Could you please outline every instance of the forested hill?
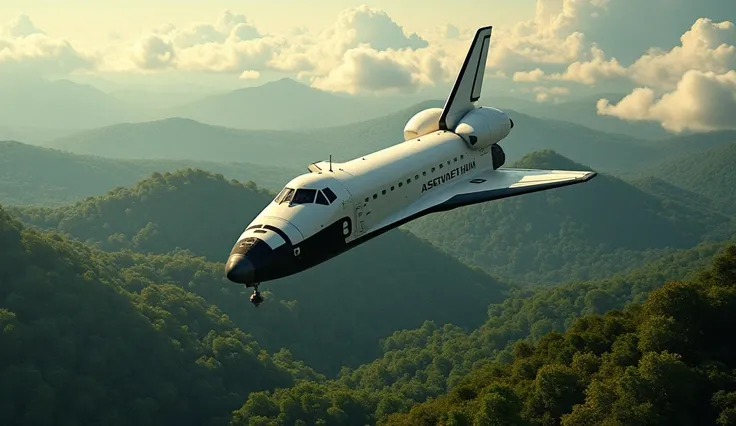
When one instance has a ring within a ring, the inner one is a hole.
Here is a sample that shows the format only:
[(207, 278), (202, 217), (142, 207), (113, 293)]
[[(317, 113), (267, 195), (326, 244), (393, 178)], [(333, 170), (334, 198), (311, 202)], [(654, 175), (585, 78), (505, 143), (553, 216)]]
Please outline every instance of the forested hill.
[[(273, 358), (217, 308), (179, 287), (149, 280), (142, 274), (125, 273), (111, 256), (54, 234), (44, 235), (24, 228), (0, 209), (0, 390), (0, 425), (80, 424), (129, 425), (225, 425), (233, 409), (238, 408), (252, 391), (291, 385), (298, 378), (320, 379), (311, 370), (290, 360), (286, 353)], [(141, 271), (154, 267), (141, 258)]]
[[(653, 259), (664, 250), (692, 247), (707, 236), (727, 238), (734, 232), (727, 229), (723, 231), (726, 235), (711, 235), (731, 221), (727, 215), (655, 196), (612, 176), (602, 174), (587, 183), (495, 201), (428, 216), (406, 225), (407, 229), (470, 264), (481, 267), (495, 275), (523, 282), (552, 284), (571, 280), (600, 278), (638, 266), (648, 259)], [(578, 164), (551, 151), (539, 151), (526, 156), (512, 167), (551, 169), (590, 170), (587, 166)]]
[(396, 415), (383, 424), (389, 425), (488, 424), (589, 426), (609, 424), (688, 425), (731, 425), (736, 418), (736, 343), (728, 337), (736, 317), (736, 246), (732, 246), (713, 263), (711, 269), (695, 279), (684, 282), (670, 282), (653, 292), (643, 305), (635, 305), (624, 311), (611, 311), (602, 316), (590, 316), (577, 320), (565, 334), (550, 333), (535, 346), (523, 343), (515, 345), (513, 363), (509, 365), (492, 364), (469, 375), (447, 395), (412, 409), (408, 415)]
[[(636, 364), (642, 353), (652, 351), (650, 344), (656, 341), (667, 346), (684, 331), (689, 339), (688, 323), (694, 314), (714, 319), (730, 305), (702, 306), (698, 301), (686, 312), (659, 306), (662, 310), (629, 322), (637, 336), (623, 335), (621, 341), (611, 346), (610, 339), (624, 333), (618, 323), (605, 322), (604, 335), (580, 333), (580, 324), (600, 324), (598, 315), (632, 302), (655, 306), (657, 302), (647, 301), (648, 294), (666, 282), (665, 288), (688, 286), (674, 281), (697, 282), (700, 268), (710, 264), (715, 253), (720, 253), (713, 270), (732, 277), (736, 262), (736, 249), (724, 249), (725, 244), (708, 243), (693, 249), (681, 251), (629, 274), (604, 281), (572, 284), (535, 291), (524, 290), (490, 309), (488, 322), (469, 335), (449, 325), (443, 327), (427, 322), (420, 329), (399, 331), (384, 342), (385, 356), (353, 371), (346, 370), (339, 380), (322, 383), (301, 383), (288, 389), (252, 394), (235, 416), (235, 424), (248, 424), (248, 419), (258, 419), (263, 424), (291, 424), (299, 418), (311, 425), (321, 419), (336, 422), (348, 412), (352, 424), (363, 424), (364, 418), (386, 425), (387, 414), (412, 411), (410, 415), (390, 418), (388, 424), (424, 425), (477, 424), (539, 425), (559, 424), (559, 415), (572, 405), (568, 385), (576, 391), (571, 396), (582, 403), (586, 385), (589, 393), (599, 390), (590, 381), (615, 372), (620, 378), (621, 368), (593, 370), (577, 370), (578, 376), (547, 374), (579, 368), (591, 351), (598, 359), (588, 368), (616, 359)], [(649, 401), (662, 414), (658, 422), (646, 421), (634, 424), (713, 424), (708, 401), (702, 405), (700, 421), (677, 423), (679, 413), (662, 412), (661, 408), (677, 404), (667, 392), (635, 394), (644, 409)], [(694, 340), (692, 345), (682, 340), (666, 349), (684, 355), (711, 343), (716, 346), (718, 338), (706, 331), (706, 340)], [(498, 384), (510, 387), (512, 399), (495, 398), (495, 406), (487, 407), (483, 397)], [(720, 384), (715, 374), (713, 390), (700, 389), (712, 396), (720, 385), (727, 390), (736, 389), (732, 384)], [(530, 364), (525, 361), (538, 341), (540, 357)], [(600, 406), (598, 414), (613, 416), (620, 407)], [(653, 325), (677, 325), (661, 334), (646, 327)], [(676, 375), (668, 378), (673, 385), (684, 385)], [(572, 328), (561, 342), (556, 336), (567, 328)], [(314, 401), (310, 406), (295, 406), (294, 401)], [(722, 365), (721, 373), (727, 373), (736, 363)], [(607, 424), (592, 416), (587, 424)], [(672, 300), (689, 301), (692, 293)], [(698, 323), (697, 334), (708, 329)], [(429, 398), (435, 401), (411, 408)], [(516, 413), (517, 417), (504, 418), (504, 413)], [(633, 424), (624, 419), (615, 424)], [(613, 395), (625, 395), (620, 388)], [(659, 289), (651, 298), (658, 300)], [(695, 359), (688, 367), (699, 364)], [(670, 374), (665, 370), (662, 378)]]
[(665, 162), (653, 170), (655, 175), (673, 184), (703, 196), (708, 197), (731, 212), (736, 212), (736, 174), (733, 167), (736, 163), (736, 134), (733, 134), (733, 143), (704, 151), (690, 154)]
[[(379, 340), (399, 329), (419, 327), (426, 319), (442, 324), (450, 322), (470, 330), (485, 321), (487, 305), (503, 300), (507, 287), (480, 271), (472, 269), (404, 231), (395, 230), (356, 248), (330, 261), (297, 275), (262, 285), (267, 300), (254, 315), (248, 300), (249, 291), (242, 286), (224, 283), (223, 263), (242, 230), (271, 199), (271, 195), (251, 183), (243, 184), (201, 171), (185, 170), (177, 173), (156, 174), (131, 188), (124, 188), (62, 208), (16, 208), (11, 210), (21, 220), (34, 225), (63, 232), (109, 251), (128, 249), (142, 253), (167, 253), (178, 248), (207, 257), (214, 264), (184, 256), (162, 257), (157, 268), (163, 279), (173, 279), (185, 286), (192, 285), (197, 292), (229, 314), (240, 327), (253, 331), (255, 337), (270, 349), (287, 348), (321, 372), (336, 374), (343, 365), (356, 366), (380, 356)], [(124, 257), (119, 260), (124, 264), (132, 261)]]

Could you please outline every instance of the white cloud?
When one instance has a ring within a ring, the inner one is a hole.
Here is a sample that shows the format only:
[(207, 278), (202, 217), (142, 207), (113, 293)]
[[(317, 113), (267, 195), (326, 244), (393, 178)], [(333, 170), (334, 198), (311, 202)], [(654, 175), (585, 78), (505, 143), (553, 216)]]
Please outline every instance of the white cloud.
[(252, 70), (248, 70), (244, 71), (240, 74), (239, 79), (248, 80), (255, 80), (260, 78), (260, 74), (258, 71)]
[(545, 73), (539, 67), (531, 71), (518, 71), (513, 74), (513, 81), (518, 82), (539, 82), (545, 77)]
[(736, 45), (736, 27), (730, 22), (717, 23), (708, 18), (699, 18), (681, 38), (681, 44), (668, 51), (652, 49), (633, 63), (627, 70), (629, 77), (635, 82), (646, 86), (635, 90), (615, 105), (604, 99), (599, 100), (597, 106), (598, 114), (611, 116), (634, 121), (656, 121), (669, 131), (677, 133), (685, 131), (707, 131), (723, 129), (736, 129)]
[(510, 72), (521, 71), (543, 66), (563, 66), (579, 60), (584, 60), (592, 45), (586, 39), (584, 33), (578, 30), (582, 21), (589, 20), (599, 12), (605, 10), (606, 0), (538, 0), (535, 18), (517, 24), (509, 31), (494, 31), (494, 39), (491, 52), (489, 54), (489, 65)]
[(575, 82), (589, 85), (593, 85), (602, 79), (609, 79), (625, 77), (627, 70), (614, 58), (607, 60), (604, 52), (595, 46), (591, 47), (591, 55), (594, 59), (587, 61), (577, 61), (570, 64), (564, 73), (554, 74), (549, 76), (549, 80), (557, 80)]
[[(225, 11), (214, 22), (202, 22), (183, 27), (165, 24), (134, 40), (108, 39), (108, 46), (93, 55), (67, 42), (47, 36), (24, 14), (2, 27), (0, 34), (0, 68), (12, 65), (57, 73), (88, 70), (147, 73), (189, 71), (228, 74), (234, 79), (266, 75), (270, 71), (289, 72), (306, 82), (322, 89), (351, 93), (374, 92), (407, 92), (454, 80), (475, 30), (447, 24), (415, 34), (409, 34), (383, 11), (364, 5), (342, 11), (331, 26), (315, 33), (296, 28), (283, 35), (268, 34), (240, 14)], [(486, 78), (512, 78), (531, 95), (544, 102), (560, 100), (574, 83), (592, 85), (608, 82), (634, 87), (634, 83), (648, 86), (658, 96), (673, 90), (687, 70), (711, 71), (721, 75), (736, 67), (736, 30), (733, 23), (699, 19), (681, 39), (681, 45), (668, 50), (639, 50), (645, 54), (635, 61), (630, 56), (625, 64), (605, 53), (589, 34), (603, 37), (612, 32), (621, 35), (621, 26), (610, 25), (610, 19), (620, 20), (638, 12), (639, 3), (629, 0), (538, 0), (535, 16), (508, 29), (494, 28)]]
[(624, 67), (616, 58), (607, 59), (605, 53), (594, 44), (590, 49), (589, 60), (572, 62), (563, 73), (547, 73), (539, 68), (529, 71), (519, 71), (514, 74), (514, 82), (537, 82), (545, 80), (567, 81), (590, 85), (594, 85), (601, 80), (628, 78), (637, 83), (666, 90), (672, 90), (687, 70), (712, 71), (718, 73), (723, 73), (736, 67), (736, 26), (729, 21), (716, 23), (706, 18), (699, 18), (681, 38), (681, 44), (668, 51), (652, 49), (628, 67)]
[(562, 101), (562, 96), (569, 95), (569, 88), (556, 86), (552, 87), (544, 86), (535, 86), (532, 90), (536, 95), (536, 101), (541, 103), (548, 102), (558, 103)]
[(657, 121), (667, 130), (678, 133), (689, 130), (694, 131), (707, 131), (727, 129), (736, 129), (736, 71), (732, 70), (722, 74), (689, 69), (677, 84), (675, 90), (657, 99), (654, 90), (647, 88), (638, 88), (615, 105), (604, 99), (599, 100), (597, 104), (598, 114), (618, 117), (622, 119), (636, 121)]
[(700, 18), (692, 25), (691, 29), (682, 35), (681, 44), (668, 51), (652, 49), (636, 61), (629, 69), (632, 77), (637, 83), (669, 89), (674, 88), (683, 75), (689, 70), (710, 71), (721, 74), (736, 68), (736, 27), (733, 23), (725, 21), (718, 23), (706, 18)]
[(405, 34), (402, 28), (388, 16), (385, 12), (364, 6), (360, 6), (343, 11), (332, 26), (316, 34), (305, 34), (292, 38), (289, 44), (270, 63), (274, 68), (285, 71), (304, 72), (308, 74), (323, 75), (340, 65), (344, 61), (344, 56), (349, 50), (365, 45), (376, 51), (384, 51), (391, 50), (398, 51), (406, 49), (413, 50), (427, 47), (429, 43), (415, 34)]
[(140, 39), (134, 47), (132, 54), (132, 60), (137, 66), (144, 70), (149, 70), (166, 69), (173, 66), (176, 55), (173, 44), (156, 34), (149, 34)]
[(422, 76), (416, 64), (409, 63), (396, 51), (378, 51), (365, 44), (346, 52), (340, 65), (324, 77), (317, 77), (313, 83), (314, 87), (330, 91), (340, 91), (355, 94), (363, 91), (374, 92), (410, 92), (416, 89), (417, 85), (421, 84)]
[(70, 73), (82, 69), (92, 68), (95, 64), (96, 58), (91, 53), (82, 51), (64, 40), (51, 38), (33, 24), (27, 15), (20, 15), (4, 26), (0, 32), (0, 70), (43, 76), (44, 75)]
[(0, 27), (0, 36), (5, 36), (11, 38), (20, 38), (35, 34), (44, 34), (44, 32), (37, 28), (32, 22), (29, 16), (25, 14), (21, 14), (6, 24)]

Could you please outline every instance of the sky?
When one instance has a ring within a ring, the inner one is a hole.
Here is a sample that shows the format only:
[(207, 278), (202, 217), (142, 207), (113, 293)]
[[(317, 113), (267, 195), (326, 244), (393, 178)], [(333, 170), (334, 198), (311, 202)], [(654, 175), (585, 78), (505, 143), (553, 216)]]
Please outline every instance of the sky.
[(316, 0), (312, 1), (280, 0), (265, 1), (241, 0), (104, 0), (3, 0), (0, 4), (0, 74), (6, 82), (29, 77), (67, 78), (92, 84), (103, 90), (123, 89), (212, 91), (256, 85), (287, 76), (319, 89), (349, 95), (420, 95), (444, 91), (452, 84), (476, 28), (493, 24), (494, 29), (484, 88), (545, 103), (563, 102), (584, 95), (615, 92), (629, 94), (617, 104), (602, 96), (597, 105), (598, 114), (629, 120), (656, 121), (671, 132), (712, 130), (736, 127), (736, 0), (469, 0), (458, 2), (431, 0)]

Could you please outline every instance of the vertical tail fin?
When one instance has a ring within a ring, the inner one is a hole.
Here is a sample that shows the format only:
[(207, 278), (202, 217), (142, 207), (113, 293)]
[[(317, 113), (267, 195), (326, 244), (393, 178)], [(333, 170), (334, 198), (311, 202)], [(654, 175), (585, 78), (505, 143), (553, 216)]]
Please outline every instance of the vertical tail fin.
[(443, 130), (453, 130), (456, 126), (458, 121), (469, 111), (475, 108), (474, 104), (480, 97), (490, 43), (492, 27), (488, 26), (478, 29), (450, 94), (446, 101), (444, 108), (439, 120), (439, 127)]

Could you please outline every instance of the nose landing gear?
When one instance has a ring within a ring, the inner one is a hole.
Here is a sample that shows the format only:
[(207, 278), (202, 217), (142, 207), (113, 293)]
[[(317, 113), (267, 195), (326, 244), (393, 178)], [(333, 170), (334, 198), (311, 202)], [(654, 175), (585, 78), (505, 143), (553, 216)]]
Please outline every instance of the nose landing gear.
[(256, 308), (264, 301), (264, 299), (258, 289), (258, 284), (256, 284), (253, 293), (250, 297), (251, 304), (252, 302)]

